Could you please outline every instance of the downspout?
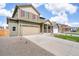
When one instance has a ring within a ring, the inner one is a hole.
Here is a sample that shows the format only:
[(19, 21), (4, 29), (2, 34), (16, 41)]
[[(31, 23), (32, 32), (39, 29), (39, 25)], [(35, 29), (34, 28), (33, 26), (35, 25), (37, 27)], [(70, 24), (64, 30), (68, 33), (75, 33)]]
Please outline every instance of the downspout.
[(21, 27), (21, 22), (19, 20), (20, 26), (20, 38), (21, 36), (20, 40), (22, 40), (22, 34), (21, 30), (22, 32)]

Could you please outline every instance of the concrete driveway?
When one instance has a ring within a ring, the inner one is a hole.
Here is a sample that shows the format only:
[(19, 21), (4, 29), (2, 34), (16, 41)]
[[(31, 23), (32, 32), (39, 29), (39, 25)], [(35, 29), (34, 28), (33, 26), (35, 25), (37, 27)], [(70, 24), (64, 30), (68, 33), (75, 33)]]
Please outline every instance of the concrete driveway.
[(42, 48), (29, 40), (25, 38), (21, 37), (0, 37), (0, 56), (51, 56), (55, 55), (51, 53)]
[(48, 51), (53, 54), (57, 55), (58, 56), (73, 56), (71, 55), (75, 56), (79, 56), (79, 43), (66, 40), (60, 39), (53, 37), (52, 37), (49, 35), (39, 34), (41, 35), (37, 35), (23, 36), (23, 37), (31, 41), (42, 48)]

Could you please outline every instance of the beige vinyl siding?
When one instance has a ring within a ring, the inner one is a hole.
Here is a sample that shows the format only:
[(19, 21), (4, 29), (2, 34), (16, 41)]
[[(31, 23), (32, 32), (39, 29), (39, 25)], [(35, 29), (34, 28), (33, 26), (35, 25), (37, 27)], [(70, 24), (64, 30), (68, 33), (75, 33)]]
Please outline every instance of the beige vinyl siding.
[[(11, 21), (10, 19), (9, 26), (10, 36), (17, 36), (18, 34), (18, 25), (16, 21)], [(13, 27), (16, 27), (16, 30), (14, 31), (13, 32)]]

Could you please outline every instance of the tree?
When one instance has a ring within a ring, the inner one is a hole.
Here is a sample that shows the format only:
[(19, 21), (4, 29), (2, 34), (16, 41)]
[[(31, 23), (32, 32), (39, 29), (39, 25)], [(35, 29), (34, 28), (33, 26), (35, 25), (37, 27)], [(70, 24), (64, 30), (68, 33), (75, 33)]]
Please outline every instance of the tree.
[(77, 32), (79, 32), (79, 28), (78, 26)]

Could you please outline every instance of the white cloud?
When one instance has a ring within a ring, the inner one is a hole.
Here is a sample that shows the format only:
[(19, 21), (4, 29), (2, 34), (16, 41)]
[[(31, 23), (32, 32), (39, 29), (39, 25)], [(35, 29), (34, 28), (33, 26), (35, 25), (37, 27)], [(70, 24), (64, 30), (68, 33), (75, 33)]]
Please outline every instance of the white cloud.
[(0, 3), (0, 9), (5, 7), (7, 5), (4, 3)]
[(12, 10), (6, 10), (5, 8), (6, 4), (4, 3), (0, 3), (0, 16), (7, 16), (11, 17), (12, 15)]
[(77, 8), (77, 7), (71, 4), (65, 3), (56, 3), (48, 4), (49, 3), (45, 4), (45, 8), (55, 13), (58, 13), (62, 11), (67, 12), (69, 12), (71, 14), (76, 12)]
[(53, 17), (52, 16), (50, 20), (53, 21), (57, 22), (58, 23), (64, 24), (68, 24), (68, 19), (66, 14), (64, 13), (62, 14), (58, 14), (57, 16)]
[(79, 22), (74, 22), (69, 24), (72, 26), (73, 27), (79, 27)]
[(32, 3), (32, 5), (36, 8), (44, 4), (45, 3)]
[(0, 25), (1, 27), (2, 23), (0, 20)]
[(5, 9), (0, 9), (0, 16), (11, 16), (11, 11), (9, 11)]
[(10, 17), (11, 17), (13, 13), (15, 8), (12, 8), (11, 12), (10, 10)]
[(5, 23), (4, 23), (0, 26), (4, 26), (5, 27), (9, 25)]
[(67, 11), (71, 14), (76, 12), (77, 11), (77, 7), (71, 4), (66, 4), (65, 9), (65, 11)]
[(63, 24), (70, 25), (69, 22), (68, 15), (66, 12), (70, 13), (69, 14), (73, 14), (77, 11), (77, 7), (71, 4), (65, 3), (53, 3), (51, 4), (46, 4), (44, 5), (47, 10), (51, 11), (51, 13), (56, 15), (57, 16), (53, 16), (49, 19), (52, 21), (56, 21), (55, 22)]
[(45, 17), (42, 15), (40, 15), (40, 17)]
[[(4, 16), (7, 17), (5, 16), (11, 17), (14, 10), (15, 9), (9, 10), (5, 9), (6, 5), (5, 3), (0, 3), (0, 16)], [(5, 27), (9, 25), (6, 24), (6, 19), (5, 22), (1, 22), (0, 20), (0, 26), (1, 26)], [(3, 20), (4, 20), (4, 19), (3, 18)]]

